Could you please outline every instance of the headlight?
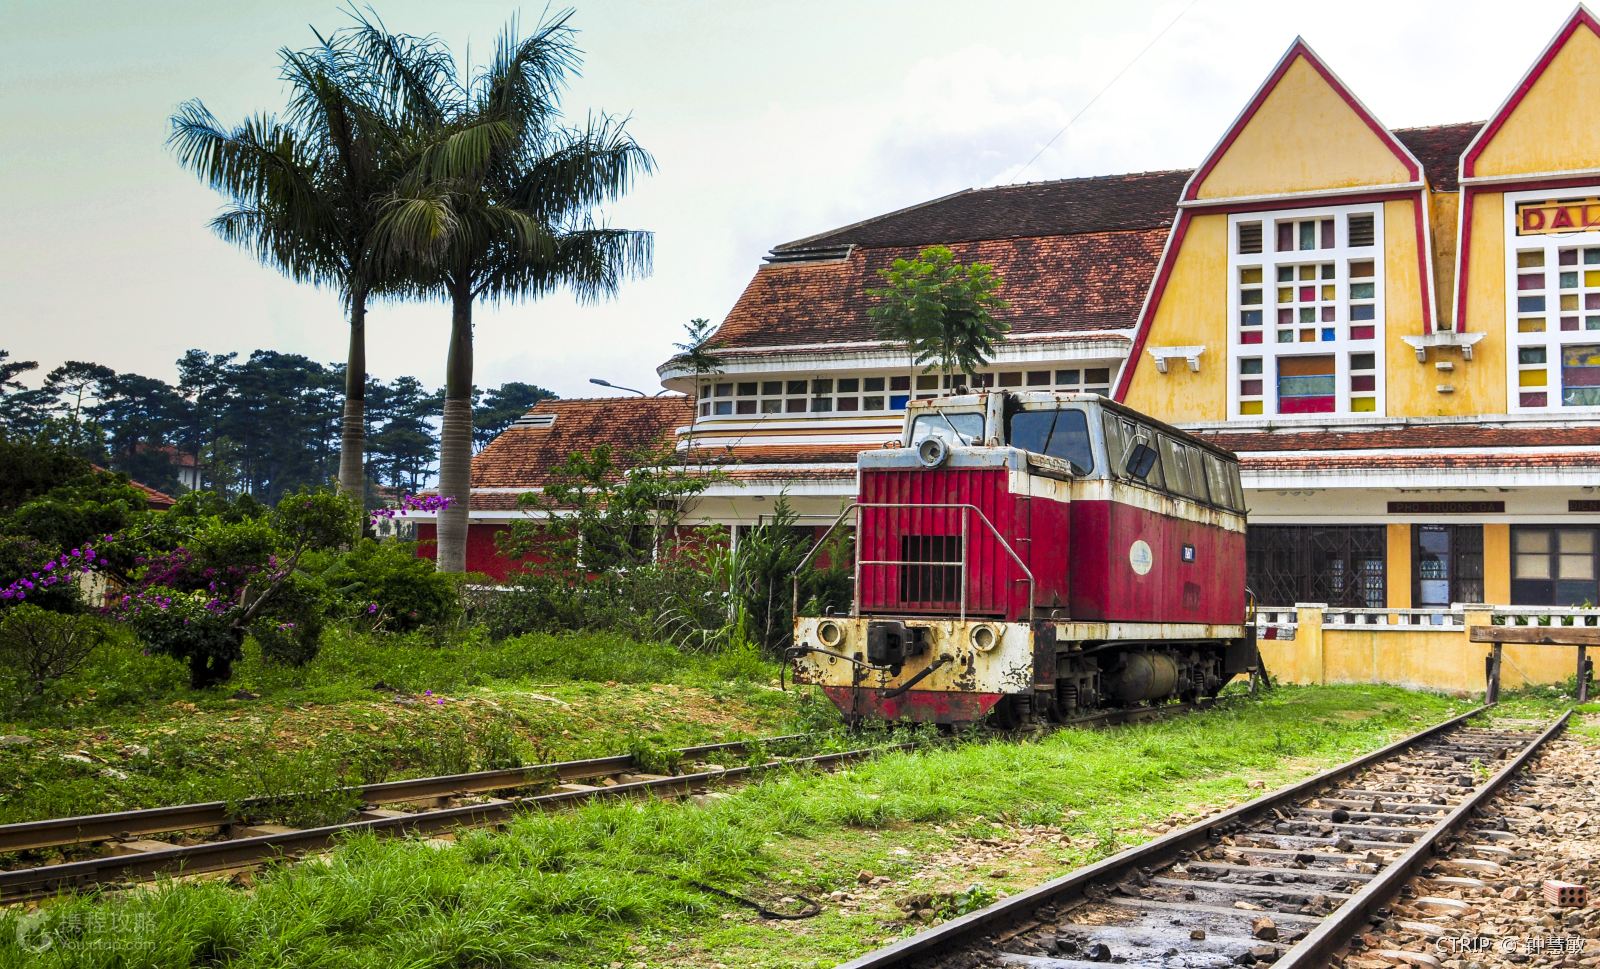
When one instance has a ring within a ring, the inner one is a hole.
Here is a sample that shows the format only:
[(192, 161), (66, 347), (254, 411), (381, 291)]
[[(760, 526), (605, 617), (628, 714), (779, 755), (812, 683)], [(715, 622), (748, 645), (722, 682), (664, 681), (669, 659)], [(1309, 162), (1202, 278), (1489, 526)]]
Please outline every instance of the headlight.
[(830, 649), (836, 648), (843, 643), (845, 636), (845, 629), (833, 620), (824, 620), (817, 625), (817, 636), (822, 645)]
[(1000, 638), (997, 630), (987, 625), (977, 625), (970, 633), (971, 642), (974, 648), (980, 652), (989, 652), (997, 646)]

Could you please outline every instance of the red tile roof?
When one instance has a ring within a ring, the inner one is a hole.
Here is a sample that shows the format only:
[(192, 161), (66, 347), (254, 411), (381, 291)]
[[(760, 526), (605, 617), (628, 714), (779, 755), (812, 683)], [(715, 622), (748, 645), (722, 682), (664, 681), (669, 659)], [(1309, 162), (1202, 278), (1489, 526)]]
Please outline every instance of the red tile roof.
[[(175, 505), (176, 501), (173, 497), (140, 482), (129, 478), (128, 483), (143, 495), (148, 509), (165, 511)], [(98, 465), (90, 464), (95, 470), (103, 473), (127, 477), (119, 472), (114, 472)]]
[(1457, 191), (1458, 185), (1459, 161), (1468, 144), (1481, 128), (1484, 122), (1470, 122), (1405, 129), (1395, 129), (1393, 133), (1417, 158), (1422, 164), (1427, 181), (1435, 191)]
[(1310, 430), (1282, 431), (1198, 431), (1198, 435), (1236, 453), (1288, 451), (1332, 451), (1356, 449), (1502, 448), (1541, 448), (1571, 446), (1600, 446), (1600, 425), (1529, 426), (1484, 426), (1466, 423), (1412, 424), (1359, 431)]
[(1600, 467), (1600, 452), (1552, 453), (1512, 451), (1468, 454), (1436, 452), (1417, 454), (1383, 454), (1349, 455), (1306, 453), (1278, 455), (1246, 455), (1241, 457), (1241, 469), (1247, 471), (1303, 471), (1420, 469), (1439, 470), (1573, 468), (1591, 469)]
[(625, 397), (542, 401), (527, 413), (531, 415), (555, 415), (555, 422), (547, 428), (515, 425), (500, 434), (472, 460), (472, 483), (474, 488), (532, 488), (542, 486), (550, 469), (565, 460), (569, 454), (609, 444), (615, 460), (623, 470), (632, 466), (638, 454), (672, 447), (675, 429), (690, 422), (692, 410), (689, 398), (679, 395), (655, 397)]
[[(991, 263), (1004, 280), (1000, 293), (1011, 305), (999, 315), (1017, 335), (1130, 328), (1134, 324), (1168, 232), (1164, 227), (1147, 229), (960, 243), (951, 246), (960, 261)], [(916, 256), (917, 248), (855, 249), (846, 259), (768, 264), (760, 268), (714, 337), (713, 348), (726, 349), (862, 342), (874, 343), (879, 339), (866, 311), (874, 302), (864, 291), (882, 284), (876, 272), (898, 258)]]
[(1165, 171), (1058, 180), (965, 190), (839, 228), (774, 247), (777, 256), (850, 245), (873, 248), (910, 247), (961, 242), (1166, 228), (1173, 222), (1178, 195), (1191, 172)]

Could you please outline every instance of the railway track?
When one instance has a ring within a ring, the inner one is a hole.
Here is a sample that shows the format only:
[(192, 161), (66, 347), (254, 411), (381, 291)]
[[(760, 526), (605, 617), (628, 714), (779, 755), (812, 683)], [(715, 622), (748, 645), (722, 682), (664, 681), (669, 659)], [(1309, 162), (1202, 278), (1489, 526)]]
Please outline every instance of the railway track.
[[(682, 775), (650, 774), (633, 756), (623, 755), (506, 769), (393, 781), (338, 790), (363, 806), (350, 822), (300, 829), (240, 820), (270, 808), (268, 798), (231, 804), (219, 801), (0, 825), (0, 856), (94, 845), (98, 853), (91, 857), (0, 871), (0, 905), (28, 901), (71, 890), (114, 887), (161, 877), (233, 871), (331, 848), (341, 837), (364, 832), (393, 836), (437, 834), (461, 828), (500, 825), (518, 812), (560, 809), (603, 798), (682, 796), (784, 767), (836, 768), (882, 752), (910, 749), (920, 744), (909, 742), (818, 755), (777, 758), (758, 764), (725, 767), (701, 765)], [(1059, 727), (1113, 726), (1208, 709), (1211, 701), (1101, 712), (1069, 721)], [(690, 763), (719, 754), (741, 754), (808, 741), (806, 734), (680, 748), (672, 752), (680, 762)], [(510, 796), (508, 792), (536, 787), (539, 793)]]
[[(847, 963), (840, 969), (975, 969), (1000, 966), (1033, 969), (1091, 969), (1106, 965), (1195, 969), (1258, 964), (1299, 969), (1322, 966), (1413, 876), (1431, 861), (1443, 840), (1464, 828), (1478, 808), (1521, 770), (1546, 742), (1563, 730), (1571, 713), (1537, 729), (1486, 729), (1467, 724), (1480, 708), (1347, 763)], [(1506, 836), (1488, 836), (1465, 842), (1463, 850), (1488, 861), (1509, 855)]]

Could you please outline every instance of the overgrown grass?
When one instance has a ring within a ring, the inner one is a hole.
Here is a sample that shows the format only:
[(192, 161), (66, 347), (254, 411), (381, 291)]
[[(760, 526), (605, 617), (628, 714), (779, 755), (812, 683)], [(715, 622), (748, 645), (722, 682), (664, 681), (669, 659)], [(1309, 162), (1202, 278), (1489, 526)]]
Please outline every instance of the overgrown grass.
[[(262, 876), (248, 893), (217, 883), (179, 885), (97, 901), (75, 898), (53, 906), (39, 931), (84, 931), (36, 959), (16, 948), (14, 924), (0, 924), (0, 960), (39, 966), (454, 966), (647, 964), (781, 966), (832, 965), (904, 930), (892, 906), (841, 913), (836, 907), (802, 925), (762, 923), (695, 885), (708, 884), (768, 899), (854, 887), (863, 867), (917, 888), (921, 860), (968, 837), (1003, 837), (1018, 824), (1053, 825), (1069, 838), (1050, 863), (1064, 870), (1146, 838), (1145, 826), (1180, 811), (1231, 802), (1338, 761), (1469, 708), (1469, 702), (1387, 688), (1282, 688), (1259, 702), (1240, 697), (1209, 713), (1104, 732), (1064, 731), (1030, 742), (970, 742), (881, 758), (838, 774), (785, 773), (702, 806), (677, 803), (597, 804), (564, 814), (521, 817), (502, 833), (469, 832), (453, 848), (358, 838), (321, 863), (286, 867)], [(118, 935), (101, 925), (135, 926)]]
[[(775, 691), (776, 668), (749, 654), (688, 655), (664, 645), (637, 643), (607, 634), (530, 635), (495, 643), (472, 636), (441, 647), (421, 635), (395, 638), (331, 629), (323, 653), (306, 668), (265, 665), (252, 648), (229, 686), (211, 691), (189, 691), (180, 665), (117, 642), (101, 649), (84, 672), (65, 683), (50, 702), (13, 710), (0, 724), (0, 734), (21, 735), (32, 742), (0, 747), (0, 822), (208, 800), (239, 800), (326, 787), (614, 753), (633, 745), (658, 749), (782, 731), (801, 709), (794, 695)], [(299, 802), (285, 803), (284, 822), (293, 823), (337, 812)]]

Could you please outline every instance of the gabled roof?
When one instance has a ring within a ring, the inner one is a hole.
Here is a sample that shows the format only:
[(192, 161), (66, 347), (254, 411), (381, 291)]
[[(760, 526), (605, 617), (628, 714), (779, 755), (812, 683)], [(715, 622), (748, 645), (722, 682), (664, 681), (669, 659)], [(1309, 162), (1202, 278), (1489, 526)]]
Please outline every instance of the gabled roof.
[[(176, 499), (154, 488), (136, 480), (128, 478), (128, 484), (141, 493), (149, 510), (162, 511), (169, 509), (175, 505)], [(99, 465), (91, 464), (95, 471), (115, 476), (128, 477), (118, 472), (114, 472)]]
[[(540, 401), (527, 415), (554, 416), (554, 421), (545, 426), (514, 425), (503, 432), (472, 459), (472, 488), (542, 488), (551, 469), (574, 453), (609, 444), (619, 468), (627, 471), (638, 454), (673, 447), (675, 429), (691, 421), (692, 407), (688, 398), (679, 394), (655, 397), (621, 397)], [(473, 508), (481, 507), (475, 498)]]
[(1171, 225), (1177, 196), (1188, 176), (1189, 171), (1163, 171), (1057, 180), (986, 188), (972, 188), (774, 247), (777, 257), (813, 250), (836, 249), (843, 246), (891, 247), (1163, 228)]
[(1573, 11), (1506, 99), (1483, 126), (1461, 157), (1460, 170), (1462, 177), (1474, 177), (1476, 162), (1560, 52), (1582, 27), (1600, 37), (1600, 22), (1581, 2)]
[(1393, 155), (1412, 182), (1421, 178), (1421, 164), (1395, 135), (1378, 121), (1372, 113), (1310, 47), (1303, 38), (1297, 37), (1259, 88), (1186, 184), (1182, 196), (1185, 201), (1198, 200), (1208, 178), (1261, 110), (1280, 83), (1297, 63), (1306, 63), (1349, 108)]
[(1468, 122), (1404, 129), (1394, 129), (1393, 133), (1422, 164), (1426, 180), (1435, 191), (1457, 191), (1460, 158), (1469, 143), (1483, 126), (1483, 122)]
[[(960, 261), (991, 263), (1004, 281), (1000, 294), (1011, 305), (998, 315), (1010, 324), (1014, 335), (1125, 329), (1134, 323), (1168, 232), (1164, 227), (960, 243), (950, 245)], [(898, 258), (916, 256), (916, 247), (855, 249), (842, 259), (766, 264), (759, 269), (715, 335), (712, 346), (719, 349), (879, 342), (867, 312), (874, 302), (865, 290), (883, 285), (876, 272)]]

